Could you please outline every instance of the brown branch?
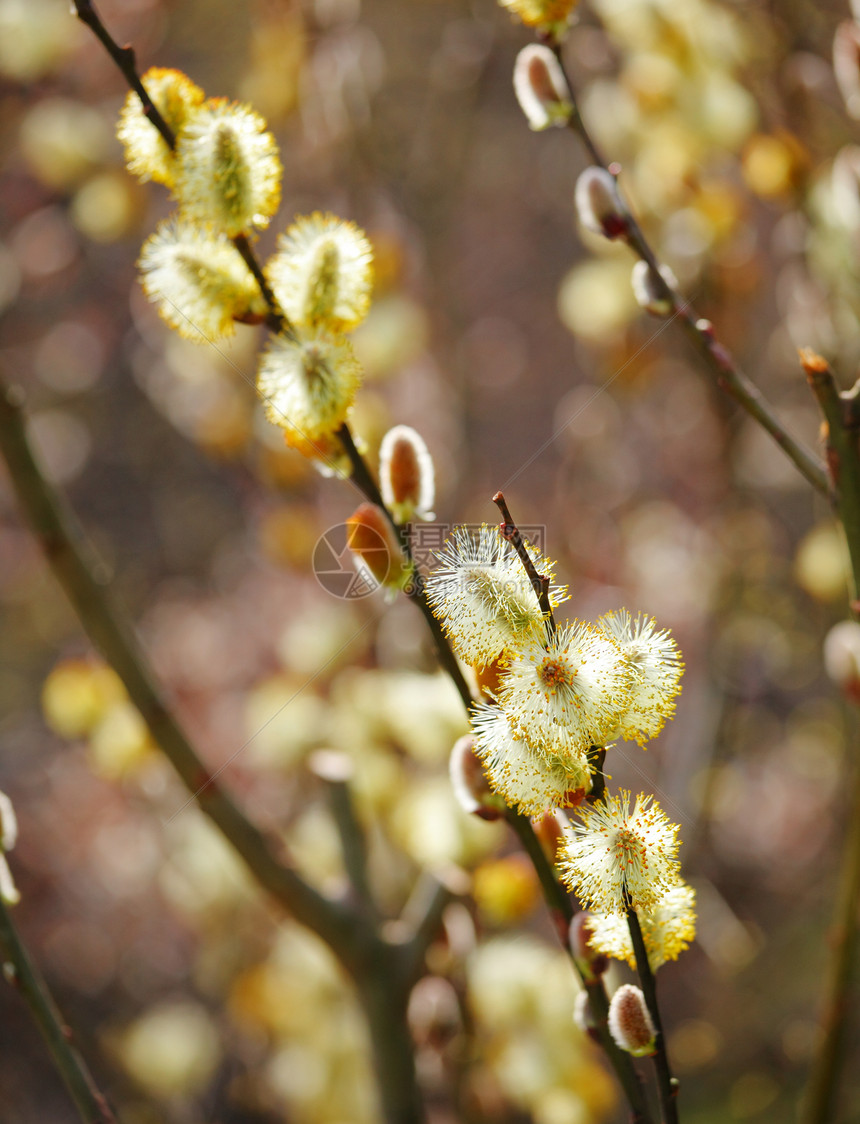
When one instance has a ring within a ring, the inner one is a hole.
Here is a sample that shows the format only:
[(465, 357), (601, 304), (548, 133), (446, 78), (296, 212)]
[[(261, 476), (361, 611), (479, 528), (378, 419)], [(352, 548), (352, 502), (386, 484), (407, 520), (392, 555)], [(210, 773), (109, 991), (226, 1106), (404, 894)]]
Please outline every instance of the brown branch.
[(117, 1124), (115, 1116), (106, 1098), (96, 1084), (84, 1060), (74, 1044), (71, 1030), (62, 1017), (39, 970), (31, 959), (14, 926), (6, 903), (0, 895), (0, 953), (4, 962), (6, 978), (19, 993), (27, 1004), (53, 1058), (54, 1063), (70, 1094), (84, 1124)]
[(18, 396), (0, 383), (0, 444), (17, 496), (54, 572), (92, 642), (118, 674), (152, 734), (201, 810), (209, 816), (243, 859), (256, 880), (297, 920), (315, 930), (340, 956), (348, 953), (350, 922), (344, 908), (320, 894), (275, 856), (268, 841), (235, 805), (198, 756), (164, 700), (137, 637), (111, 602), (108, 590), (96, 575), (101, 569), (92, 548), (69, 510), (42, 474), (30, 448)]
[[(625, 213), (626, 227), (624, 238), (639, 258), (648, 264), (657, 297), (669, 304), (672, 316), (678, 319), (717, 386), (736, 401), (773, 439), (809, 483), (819, 492), (828, 494), (827, 477), (823, 467), (816, 457), (790, 434), (760, 391), (744, 372), (730, 353), (716, 338), (711, 323), (699, 317), (692, 305), (686, 301), (667, 283), (656, 255), (628, 206)], [(619, 165), (607, 165), (594, 142), (579, 111), (574, 91), (558, 44), (553, 44), (553, 49), (565, 76), (573, 108), (568, 127), (576, 133), (588, 152), (592, 163), (618, 176)]]
[(120, 47), (108, 32), (97, 13), (91, 0), (73, 0), (75, 13), (82, 22), (89, 27), (102, 44), (125, 78), (128, 84), (141, 100), (145, 114), (172, 151), (175, 147), (176, 138), (174, 133), (150, 98), (143, 85), (137, 72), (134, 49), (129, 46)]
[(843, 394), (839, 391), (833, 371), (825, 359), (807, 347), (799, 352), (800, 361), (819, 406), (825, 423), (826, 458), (831, 487), (831, 496), (845, 531), (851, 565), (852, 583), (852, 610), (855, 616), (860, 615), (860, 605), (857, 600), (860, 595), (860, 452), (858, 448), (858, 420), (855, 415), (856, 389)]
[(550, 637), (555, 633), (556, 627), (549, 598), (550, 577), (538, 573), (533, 560), (509, 511), (503, 494), (500, 490), (493, 496), (493, 501), (498, 507), (503, 517), (500, 532), (505, 540), (513, 545), (525, 569), (537, 597)]

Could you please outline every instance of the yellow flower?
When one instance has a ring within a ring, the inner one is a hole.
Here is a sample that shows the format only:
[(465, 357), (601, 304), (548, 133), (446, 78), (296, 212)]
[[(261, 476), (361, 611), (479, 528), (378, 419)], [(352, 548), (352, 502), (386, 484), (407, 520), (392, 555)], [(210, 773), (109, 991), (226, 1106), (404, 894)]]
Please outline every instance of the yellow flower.
[(353, 223), (342, 220), (331, 214), (315, 213), (309, 216), (299, 216), (278, 241), (278, 251), (266, 264), (266, 275), (282, 308), (292, 323), (300, 325), (320, 324), (339, 331), (351, 330), (364, 318), (369, 308), (373, 274), (371, 245), (362, 231)]
[(684, 667), (677, 645), (668, 630), (657, 631), (654, 619), (640, 613), (634, 619), (627, 609), (606, 614), (598, 620), (597, 626), (618, 643), (632, 675), (630, 696), (626, 706), (619, 718), (617, 729), (612, 736), (636, 741), (641, 745), (658, 734), (667, 720), (674, 716), (676, 696), (680, 693), (680, 681)]
[[(125, 158), (128, 169), (142, 181), (154, 180), (172, 188), (176, 157), (158, 131), (145, 114), (139, 96), (131, 90), (126, 98), (117, 127), (117, 134), (125, 149)], [(204, 101), (204, 92), (181, 71), (155, 67), (148, 70), (142, 77), (142, 83), (148, 94), (175, 136), (180, 135), (189, 118)]]
[(141, 282), (148, 297), (159, 304), (159, 311), (163, 318), (184, 337), (197, 342), (207, 342), (214, 338), (232, 334), (235, 330), (235, 321), (260, 319), (265, 313), (265, 305), (256, 282), (236, 249), (226, 237), (178, 219), (171, 219), (162, 223), (144, 245), (138, 264), (142, 274)]
[(178, 138), (174, 189), (184, 217), (234, 237), (254, 227), (265, 227), (276, 210), (280, 200), (281, 165), (276, 144), (262, 117), (247, 106), (231, 103), (224, 99), (209, 99), (191, 118)]
[(591, 746), (605, 746), (630, 698), (630, 673), (617, 642), (586, 622), (575, 622), (557, 630), (550, 641), (539, 633), (527, 639), (512, 655), (498, 692), (498, 700), (512, 722), (532, 744), (551, 758), (555, 754), (572, 764)]
[(618, 795), (579, 809), (580, 822), (571, 824), (562, 848), (560, 867), (563, 880), (588, 908), (607, 913), (625, 914), (629, 905), (638, 912), (654, 909), (667, 891), (679, 885), (677, 825), (671, 824), (651, 795), (640, 794), (630, 811), (631, 792), (622, 789)]
[[(543, 635), (544, 623), (536, 595), (514, 548), (502, 539), (497, 529), (485, 525), (478, 529), (477, 538), (468, 527), (457, 527), (443, 549), (437, 556), (441, 565), (426, 578), (427, 595), (434, 612), (462, 658), (470, 664), (490, 665), (502, 652), (519, 647), (533, 632)], [(552, 580), (554, 563), (535, 548), (527, 544), (537, 570)], [(567, 596), (566, 587), (551, 585), (549, 593), (551, 607), (556, 608)]]
[(550, 808), (569, 807), (575, 803), (577, 792), (581, 795), (591, 788), (588, 760), (584, 752), (573, 756), (574, 764), (556, 759), (548, 760), (546, 755), (535, 749), (511, 724), (506, 714), (498, 706), (483, 704), (473, 708), (472, 727), (475, 737), (474, 750), (484, 766), (490, 785), (504, 800), (506, 804), (529, 816), (541, 816)]
[[(650, 967), (654, 971), (667, 961), (677, 959), (681, 952), (688, 948), (696, 933), (695, 892), (693, 888), (682, 882), (661, 896), (651, 909), (639, 911), (638, 916)], [(636, 961), (626, 917), (616, 913), (591, 913), (588, 918), (589, 942), (592, 949), (609, 957), (626, 961), (635, 971)]]
[(361, 368), (346, 337), (329, 333), (322, 329), (299, 330), (296, 340), (283, 336), (275, 336), (261, 359), (257, 387), (270, 421), (286, 430), (296, 429), (304, 440), (312, 442), (325, 435), (331, 435), (344, 421), (360, 384)]

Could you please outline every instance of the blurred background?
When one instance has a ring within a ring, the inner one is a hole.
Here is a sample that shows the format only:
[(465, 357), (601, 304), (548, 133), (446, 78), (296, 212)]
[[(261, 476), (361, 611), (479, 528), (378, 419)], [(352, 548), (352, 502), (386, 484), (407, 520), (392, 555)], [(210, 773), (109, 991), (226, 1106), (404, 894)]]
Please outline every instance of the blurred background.
[[(571, 194), (586, 157), (571, 132), (530, 133), (511, 88), (513, 60), (532, 36), (491, 0), (111, 1), (98, 6), (115, 37), (134, 44), (140, 66), (179, 66), (209, 94), (251, 101), (277, 134), (285, 170), (281, 214), (258, 241), (264, 257), (295, 214), (329, 209), (367, 230), (378, 263), (374, 306), (354, 341), (367, 373), (353, 420), (372, 457), (390, 424), (418, 427), (436, 460), (438, 522), (496, 522), (491, 496), (502, 487), (519, 522), (542, 527), (578, 618), (626, 605), (673, 629), (687, 662), (677, 718), (647, 752), (620, 743), (606, 761), (613, 785), (654, 792), (681, 831), (684, 874), (699, 892), (699, 940), (658, 976), (685, 1124), (792, 1120), (812, 1051), (846, 809), (842, 792), (857, 738), (821, 668), (821, 638), (847, 611), (843, 548), (828, 509), (764, 435), (709, 384), (675, 326), (644, 316), (632, 297), (630, 251), (578, 231)], [(126, 92), (118, 71), (61, 0), (0, 0), (0, 352), (5, 373), (25, 390), (34, 443), (95, 543), (189, 733), (260, 826), (285, 838), (299, 868), (320, 887), (335, 890), (343, 876), (335, 831), (307, 759), (322, 747), (350, 755), (378, 894), (394, 916), (422, 868), (466, 870), (472, 894), (451, 908), (409, 1010), (433, 1124), (588, 1124), (625, 1119), (611, 1080), (570, 1017), (575, 986), (528, 869), (503, 826), (467, 818), (450, 795), (446, 755), (466, 723), (455, 689), (436, 671), (421, 616), (404, 600), (339, 600), (321, 588), (310, 568), (314, 543), (357, 506), (351, 486), (319, 476), (262, 417), (252, 384), (263, 331), (245, 326), (216, 350), (172, 336), (136, 285), (139, 245), (171, 207), (165, 190), (128, 177), (113, 127)], [(22, 835), (11, 862), (22, 897), (14, 917), (125, 1124), (372, 1124), (377, 1119), (362, 1019), (334, 959), (314, 937), (277, 914), (184, 794), (112, 674), (97, 661), (21, 518), (5, 477), (0, 480), (0, 788), (14, 799)], [(860, 78), (849, 26), (834, 76), (833, 35), (850, 14), (842, 4), (642, 0), (596, 0), (583, 8), (564, 51), (588, 122), (664, 260), (796, 435), (816, 446), (819, 422), (795, 355), (802, 344), (824, 352), (850, 386), (860, 355), (860, 149), (855, 148)], [(0, 1071), (4, 1124), (70, 1124), (76, 1116), (18, 996), (0, 990)], [(860, 1117), (860, 1072), (848, 1076), (837, 1120)]]

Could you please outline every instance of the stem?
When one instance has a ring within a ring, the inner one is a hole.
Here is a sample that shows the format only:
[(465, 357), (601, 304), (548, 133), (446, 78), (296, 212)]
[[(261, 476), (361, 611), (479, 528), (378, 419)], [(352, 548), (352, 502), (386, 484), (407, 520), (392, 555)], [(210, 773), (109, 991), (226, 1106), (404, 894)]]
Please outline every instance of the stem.
[(0, 381), (0, 444), (19, 500), (57, 578), (66, 593), (91, 641), (116, 671), (156, 741), (203, 812), (210, 817), (245, 862), (255, 879), (296, 919), (314, 930), (341, 956), (348, 950), (350, 918), (340, 905), (324, 897), (275, 856), (266, 838), (241, 812), (208, 771), (165, 702), (137, 638), (121, 614), (114, 609), (103, 581), (96, 576), (101, 568), (90, 545), (60, 497), (42, 475), (27, 440), (24, 419), (16, 398)]
[(311, 760), (311, 769), (327, 786), (331, 811), (339, 837), (344, 864), (349, 882), (360, 905), (370, 916), (377, 917), (376, 904), (371, 891), (367, 873), (367, 845), (364, 831), (357, 817), (349, 785), (353, 770), (351, 760), (344, 754), (328, 750), (321, 750), (314, 754)]
[(548, 576), (539, 574), (507, 506), (503, 493), (499, 491), (493, 496), (493, 501), (498, 507), (504, 520), (499, 530), (503, 538), (513, 545), (525, 569), (539, 602), (546, 624), (548, 635), (552, 638), (556, 631), (556, 627), (549, 598), (550, 580)]
[(671, 1074), (657, 998), (655, 978), (650, 966), (638, 916), (636, 910), (628, 904), (627, 919), (636, 961), (637, 970), (646, 1004), (656, 1031), (654, 1062), (657, 1074), (657, 1082), (663, 1120), (663, 1124), (678, 1124), (677, 1099), (678, 1084)]
[[(824, 494), (828, 492), (827, 476), (822, 465), (812, 453), (792, 437), (759, 390), (744, 372), (730, 353), (716, 338), (711, 323), (700, 318), (691, 304), (683, 299), (666, 282), (656, 255), (628, 206), (625, 239), (635, 253), (650, 267), (658, 297), (670, 303), (673, 317), (678, 318), (717, 386), (735, 400), (774, 440), (808, 482), (818, 491)], [(560, 47), (556, 42), (552, 48), (565, 75), (573, 108), (569, 125), (587, 149), (592, 163), (617, 176), (618, 165), (608, 166), (601, 156), (580, 114), (572, 84), (566, 70)]]
[(120, 47), (110, 35), (96, 12), (91, 0), (73, 0), (75, 12), (80, 20), (91, 29), (102, 44), (125, 78), (128, 84), (141, 100), (146, 116), (161, 135), (171, 150), (175, 148), (176, 138), (174, 133), (152, 101), (142, 84), (136, 69), (135, 52), (130, 46)]
[(827, 1124), (834, 1119), (835, 1104), (840, 1075), (845, 1063), (847, 1019), (853, 1008), (852, 991), (856, 974), (855, 952), (857, 943), (858, 905), (860, 898), (860, 767), (855, 759), (854, 793), (849, 811), (849, 828), (840, 875), (840, 885), (829, 944), (832, 951), (830, 960), (821, 1020), (823, 1033), (811, 1071), (801, 1114), (802, 1124)]
[(73, 1043), (71, 1030), (63, 1019), (40, 972), (30, 958), (13, 924), (6, 902), (0, 897), (0, 951), (9, 980), (20, 993), (27, 1004), (52, 1056), (55, 1065), (67, 1088), (85, 1124), (116, 1124), (116, 1119), (104, 1095), (98, 1088), (86, 1064)]
[(810, 349), (802, 349), (799, 354), (801, 362), (826, 424), (826, 457), (831, 484), (831, 496), (844, 528), (850, 558), (852, 587), (852, 610), (856, 617), (860, 611), (860, 605), (857, 600), (860, 595), (860, 453), (858, 449), (858, 420), (854, 414), (855, 392), (840, 393), (832, 370), (825, 359)]
[[(423, 615), (433, 638), (440, 663), (454, 683), (467, 711), (474, 702), (471, 691), (438, 619), (434, 614), (421, 581), (413, 580), (406, 594)], [(414, 567), (414, 561), (405, 528), (397, 524), (385, 503), (378, 486), (366, 463), (357, 448), (348, 425), (344, 422), (336, 433), (346, 452), (352, 468), (351, 479), (368, 500), (380, 508), (397, 535), (405, 556)]]
[(609, 1002), (602, 976), (585, 978), (572, 954), (569, 937), (569, 926), (575, 911), (570, 896), (559, 882), (543, 849), (534, 832), (530, 819), (509, 808), (506, 811), (506, 819), (534, 866), (537, 873), (555, 931), (564, 949), (569, 956), (589, 996), (589, 1004), (599, 1042), (623, 1089), (631, 1107), (633, 1124), (650, 1124), (652, 1118), (645, 1099), (640, 1078), (635, 1069), (630, 1055), (620, 1049), (609, 1034), (607, 1022)]

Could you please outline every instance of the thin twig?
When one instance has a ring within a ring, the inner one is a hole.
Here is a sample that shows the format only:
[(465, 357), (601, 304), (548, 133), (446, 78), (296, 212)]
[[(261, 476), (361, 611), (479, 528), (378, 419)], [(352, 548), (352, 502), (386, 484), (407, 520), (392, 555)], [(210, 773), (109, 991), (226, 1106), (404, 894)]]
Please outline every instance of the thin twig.
[[(625, 240), (639, 257), (648, 264), (657, 296), (671, 305), (671, 314), (679, 320), (717, 386), (731, 397), (771, 436), (799, 471), (816, 490), (824, 494), (828, 493), (827, 477), (823, 467), (816, 457), (789, 433), (761, 392), (743, 371), (729, 351), (717, 340), (711, 322), (699, 317), (692, 305), (681, 297), (666, 281), (656, 255), (628, 206), (626, 210), (626, 225)], [(599, 152), (579, 111), (573, 86), (565, 67), (560, 45), (555, 43), (553, 49), (565, 75), (573, 109), (568, 125), (576, 133), (587, 150), (592, 163), (617, 175), (618, 165), (609, 166)]]
[(175, 148), (176, 138), (174, 133), (150, 98), (141, 81), (136, 69), (135, 52), (131, 46), (120, 47), (108, 32), (90, 0), (74, 0), (74, 10), (80, 20), (89, 27), (102, 44), (125, 78), (127, 83), (140, 99), (146, 116), (161, 135), (171, 150)]
[(851, 566), (852, 584), (852, 610), (856, 616), (860, 614), (860, 605), (857, 600), (860, 595), (860, 453), (858, 449), (858, 421), (855, 415), (856, 390), (845, 394), (839, 392), (833, 372), (826, 359), (806, 347), (799, 352), (800, 361), (819, 406), (826, 425), (825, 444), (832, 499), (844, 528)]
[(627, 920), (635, 957), (637, 970), (644, 999), (655, 1028), (655, 1053), (653, 1057), (657, 1076), (657, 1083), (663, 1120), (663, 1124), (678, 1124), (677, 1099), (678, 1084), (671, 1073), (657, 997), (655, 978), (650, 966), (637, 912), (628, 903)]
[(498, 491), (493, 497), (493, 501), (501, 512), (503, 520), (499, 531), (505, 540), (513, 545), (521, 561), (538, 599), (542, 614), (546, 622), (547, 632), (551, 638), (555, 633), (556, 626), (549, 597), (550, 577), (538, 573), (520, 532), (511, 515), (502, 492)]
[(396, 928), (404, 933), (402, 967), (406, 986), (411, 987), (421, 975), (427, 950), (438, 935), (445, 909), (455, 898), (457, 891), (427, 871), (423, 871), (419, 877), (396, 924)]
[(98, 1087), (84, 1060), (74, 1044), (71, 1030), (62, 1017), (40, 972), (30, 957), (13, 923), (6, 903), (0, 895), (0, 950), (7, 979), (18, 991), (27, 1004), (52, 1056), (54, 1063), (68, 1090), (85, 1124), (118, 1124), (105, 1096)]

